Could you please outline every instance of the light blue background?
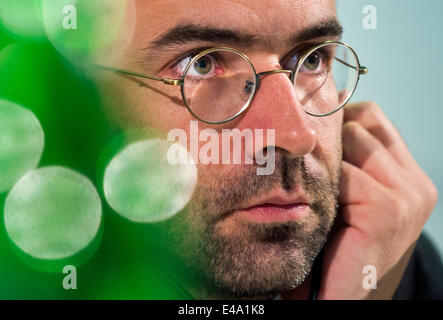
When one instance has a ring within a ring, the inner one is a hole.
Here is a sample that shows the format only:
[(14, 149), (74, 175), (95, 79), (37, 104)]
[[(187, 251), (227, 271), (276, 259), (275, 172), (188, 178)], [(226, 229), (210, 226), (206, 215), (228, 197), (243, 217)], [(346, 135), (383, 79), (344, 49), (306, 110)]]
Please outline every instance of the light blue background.
[[(368, 67), (370, 73), (362, 78), (353, 100), (375, 100), (398, 128), (405, 139), (415, 159), (433, 180), (439, 190), (440, 198), (443, 197), (443, 172), (441, 168), (443, 161), (443, 80), (443, 0), (376, 0), (372, 1), (352, 0), (338, 0), (337, 5), (339, 18), (345, 29), (343, 40), (348, 43), (356, 50), (362, 64)], [(437, 206), (424, 228), (443, 254), (443, 201), (439, 199)], [(365, 16), (363, 9), (365, 5), (375, 5), (377, 12), (377, 30), (365, 30), (362, 23)]]

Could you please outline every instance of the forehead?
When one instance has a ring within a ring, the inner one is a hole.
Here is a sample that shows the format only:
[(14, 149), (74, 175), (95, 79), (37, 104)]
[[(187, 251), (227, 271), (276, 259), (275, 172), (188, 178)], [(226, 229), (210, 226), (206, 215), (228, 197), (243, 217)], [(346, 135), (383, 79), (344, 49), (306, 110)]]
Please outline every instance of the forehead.
[(264, 37), (283, 37), (316, 23), (336, 16), (334, 0), (262, 0), (258, 1), (242, 0), (192, 0), (188, 1), (178, 0), (134, 0), (136, 18), (135, 38), (139, 40), (149, 40), (176, 25), (189, 23), (215, 27), (225, 29), (234, 29), (246, 32), (250, 34), (258, 34)]

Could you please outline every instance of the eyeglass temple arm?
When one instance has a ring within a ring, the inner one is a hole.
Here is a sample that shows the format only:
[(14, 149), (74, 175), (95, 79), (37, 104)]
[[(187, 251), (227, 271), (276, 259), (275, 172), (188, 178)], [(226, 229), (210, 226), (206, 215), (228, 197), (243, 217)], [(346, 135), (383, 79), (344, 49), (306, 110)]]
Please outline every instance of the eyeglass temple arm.
[[(336, 57), (333, 58), (345, 65), (353, 69), (358, 69), (354, 66), (353, 66), (345, 61)], [(366, 67), (362, 66), (360, 66), (359, 69), (359, 74), (362, 75), (363, 75), (368, 73), (368, 69)]]
[(99, 65), (93, 65), (96, 67), (100, 69), (106, 70), (123, 74), (139, 77), (152, 80), (164, 82), (162, 83), (169, 85), (180, 86), (184, 83), (182, 79), (178, 79), (160, 78), (143, 74), (120, 69), (112, 67), (105, 66)]

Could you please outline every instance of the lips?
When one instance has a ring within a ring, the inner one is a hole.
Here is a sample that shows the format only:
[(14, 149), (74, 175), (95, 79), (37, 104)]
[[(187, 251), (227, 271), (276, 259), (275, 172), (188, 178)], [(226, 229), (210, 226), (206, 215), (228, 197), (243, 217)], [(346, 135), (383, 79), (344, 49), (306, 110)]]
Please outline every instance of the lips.
[(297, 221), (302, 219), (308, 214), (310, 209), (309, 200), (304, 194), (299, 194), (291, 197), (287, 196), (275, 196), (264, 199), (256, 204), (237, 210), (234, 214), (236, 217), (257, 223), (280, 223), (290, 221)]

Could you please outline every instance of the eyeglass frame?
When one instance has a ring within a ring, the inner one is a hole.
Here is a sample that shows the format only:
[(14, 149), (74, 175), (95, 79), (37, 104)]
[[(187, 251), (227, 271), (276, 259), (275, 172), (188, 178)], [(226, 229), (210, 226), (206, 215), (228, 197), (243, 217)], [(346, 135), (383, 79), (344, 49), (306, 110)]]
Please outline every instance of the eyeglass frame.
[[(356, 67), (348, 64), (344, 61), (335, 57), (335, 59), (351, 68), (358, 70), (358, 76), (353, 89), (349, 96), (338, 108), (330, 112), (320, 115), (311, 113), (307, 110), (303, 109), (309, 115), (317, 117), (326, 117), (340, 110), (350, 100), (356, 89), (361, 75), (368, 74), (368, 69), (360, 64), (358, 57), (355, 51), (346, 43), (339, 41), (332, 41), (328, 40), (317, 44), (310, 49), (298, 60), (294, 70), (280, 69), (261, 72), (257, 74), (256, 70), (249, 57), (237, 49), (226, 47), (215, 47), (204, 50), (191, 59), (190, 61), (184, 69), (182, 78), (176, 79), (166, 78), (162, 78), (112, 67), (99, 65), (94, 65), (98, 68), (123, 74), (162, 82), (167, 85), (180, 86), (181, 90), (182, 99), (188, 111), (198, 120), (208, 124), (223, 124), (235, 119), (245, 112), (250, 107), (258, 89), (259, 89), (261, 77), (272, 74), (284, 73), (288, 74), (295, 89), (295, 77), (301, 65), (300, 62), (304, 62), (307, 57), (320, 48), (327, 45), (334, 44), (342, 45), (351, 51), (355, 58), (357, 63)], [(239, 55), (247, 61), (251, 67), (254, 77), (254, 89), (248, 100), (242, 108), (233, 116), (227, 119), (220, 121), (208, 121), (200, 118), (190, 108), (186, 100), (184, 89), (185, 80), (188, 71), (194, 63), (198, 61), (200, 58), (209, 53), (222, 50), (233, 52)]]

